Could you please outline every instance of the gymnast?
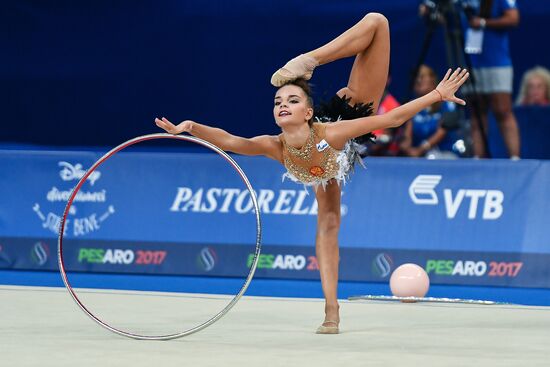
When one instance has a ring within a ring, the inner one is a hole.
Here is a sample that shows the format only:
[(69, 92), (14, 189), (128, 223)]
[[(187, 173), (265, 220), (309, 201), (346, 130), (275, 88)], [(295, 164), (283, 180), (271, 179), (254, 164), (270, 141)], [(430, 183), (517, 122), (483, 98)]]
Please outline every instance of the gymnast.
[[(337, 294), (339, 259), (338, 235), (341, 219), (340, 207), (341, 187), (349, 177), (355, 163), (363, 164), (357, 150), (359, 146), (356, 141), (370, 138), (372, 131), (400, 126), (422, 110), (439, 101), (449, 101), (465, 105), (463, 100), (455, 97), (455, 92), (467, 79), (470, 73), (459, 68), (453, 72), (450, 68), (442, 80), (434, 90), (383, 115), (370, 115), (377, 109), (385, 87), (388, 74), (390, 51), (390, 41), (388, 21), (382, 14), (369, 13), (356, 24), (333, 40), (321, 47), (293, 58), (273, 74), (271, 82), (277, 89), (274, 99), (273, 116), (282, 133), (276, 136), (265, 135), (248, 138), (233, 135), (223, 130), (188, 120), (175, 125), (165, 118), (155, 118), (156, 125), (171, 134), (187, 133), (207, 141), (227, 151), (250, 156), (262, 155), (282, 163), (286, 169), (284, 176), (314, 188), (318, 207), (317, 227), (315, 243), (323, 293), (325, 298), (325, 315), (323, 323), (316, 329), (318, 334), (338, 334), (340, 321)], [(311, 77), (316, 67), (350, 56), (355, 57), (347, 86), (339, 90), (329, 103), (325, 103), (320, 110), (314, 111), (310, 88), (307, 82)]]

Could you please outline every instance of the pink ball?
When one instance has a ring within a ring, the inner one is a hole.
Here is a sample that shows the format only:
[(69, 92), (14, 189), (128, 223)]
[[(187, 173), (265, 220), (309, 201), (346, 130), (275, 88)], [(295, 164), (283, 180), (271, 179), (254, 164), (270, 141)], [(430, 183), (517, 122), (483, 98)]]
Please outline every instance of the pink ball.
[(428, 275), (423, 268), (415, 264), (410, 263), (406, 263), (395, 269), (390, 278), (390, 287), (393, 295), (397, 297), (424, 297), (428, 291), (430, 283)]

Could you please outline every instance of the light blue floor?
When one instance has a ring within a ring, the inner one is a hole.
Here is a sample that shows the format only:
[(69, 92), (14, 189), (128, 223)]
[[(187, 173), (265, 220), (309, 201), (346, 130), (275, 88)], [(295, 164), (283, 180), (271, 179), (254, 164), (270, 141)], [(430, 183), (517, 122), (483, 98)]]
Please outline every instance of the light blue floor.
[[(169, 292), (202, 293), (207, 289), (209, 293), (218, 294), (235, 293), (233, 289), (239, 289), (243, 282), (243, 279), (210, 277), (157, 276), (153, 275), (88, 274), (71, 274), (70, 279), (80, 287), (91, 288), (106, 288), (107, 283), (109, 289), (159, 291)], [(491, 287), (483, 287), (444, 285), (432, 285), (427, 296), (434, 297), (486, 300), (524, 305), (550, 306), (550, 289)], [(262, 279), (257, 278), (252, 281), (245, 295), (254, 296), (316, 298), (323, 298), (319, 281), (301, 280)], [(0, 285), (17, 285), (59, 287), (64, 287), (60, 274), (56, 272), (0, 270)], [(350, 296), (370, 294), (375, 295), (391, 295), (388, 283), (341, 282), (339, 286), (339, 298), (345, 299)]]

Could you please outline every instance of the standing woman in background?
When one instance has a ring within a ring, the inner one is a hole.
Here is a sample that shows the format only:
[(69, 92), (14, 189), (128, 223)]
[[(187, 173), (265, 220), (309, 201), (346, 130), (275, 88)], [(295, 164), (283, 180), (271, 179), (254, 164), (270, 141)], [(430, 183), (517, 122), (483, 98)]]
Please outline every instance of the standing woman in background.
[[(510, 158), (519, 160), (520, 152), (520, 141), (518, 125), (512, 109), (512, 99), (513, 69), (509, 44), (509, 30), (519, 25), (519, 14), (515, 0), (472, 0), (468, 3), (473, 6), (476, 15), (469, 18), (469, 26), (474, 30), (481, 32), (482, 40), (481, 49), (471, 54), (473, 79), (477, 95), (473, 95), (473, 91), (467, 83), (464, 89), (465, 93), (470, 94), (470, 107), (478, 109), (471, 114), (472, 122), (472, 135), (474, 156), (482, 158), (487, 156), (487, 148), (482, 134), (488, 132), (487, 114), (490, 109), (495, 116)], [(479, 129), (482, 123), (483, 130)], [(468, 31), (466, 45), (468, 43)]]

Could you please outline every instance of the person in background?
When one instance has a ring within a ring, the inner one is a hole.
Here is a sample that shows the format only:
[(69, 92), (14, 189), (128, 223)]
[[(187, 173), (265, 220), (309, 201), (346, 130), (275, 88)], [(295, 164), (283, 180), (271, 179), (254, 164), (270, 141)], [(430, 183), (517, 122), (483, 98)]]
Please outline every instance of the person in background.
[(536, 66), (525, 73), (523, 77), (519, 93), (516, 101), (516, 105), (521, 106), (550, 106), (550, 71), (542, 66)]
[[(474, 153), (474, 157), (479, 158), (487, 157), (487, 149), (483, 135), (483, 130), (487, 135), (488, 127), (487, 117), (489, 109), (493, 112), (499, 127), (511, 159), (519, 159), (520, 153), (520, 141), (518, 124), (512, 109), (512, 96), (513, 70), (509, 44), (509, 31), (514, 27), (518, 26), (520, 17), (515, 0), (469, 0), (472, 11), (468, 21), (469, 25), (466, 35), (466, 45), (476, 43), (476, 47), (471, 47), (470, 55), (473, 69), (472, 83), (475, 83), (475, 95), (472, 88), (468, 84), (463, 91), (469, 94), (469, 104), (473, 110), (471, 115), (472, 121), (471, 131)], [(483, 129), (479, 128), (482, 123)], [(477, 38), (477, 42), (472, 41)]]
[[(447, 139), (448, 133), (444, 126), (446, 122), (455, 118), (456, 110), (456, 104), (446, 101), (441, 101), (430, 106), (418, 113), (410, 120), (406, 124), (404, 130), (400, 148), (403, 155), (411, 157), (423, 157), (429, 152), (435, 150), (452, 152), (452, 141)], [(415, 82), (414, 89), (416, 96), (422, 96), (434, 89), (438, 82), (436, 73), (432, 68), (426, 65), (421, 65), (418, 72)]]
[[(398, 135), (399, 128), (390, 128), (373, 131), (373, 133), (376, 137), (375, 143), (369, 143), (367, 151), (369, 156), (397, 156), (399, 153)], [(389, 86), (391, 83), (391, 74), (389, 74), (383, 96), (378, 108), (377, 114), (382, 115), (401, 105), (389, 91)]]

